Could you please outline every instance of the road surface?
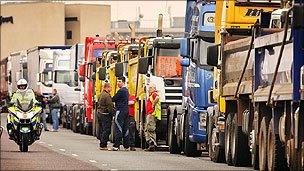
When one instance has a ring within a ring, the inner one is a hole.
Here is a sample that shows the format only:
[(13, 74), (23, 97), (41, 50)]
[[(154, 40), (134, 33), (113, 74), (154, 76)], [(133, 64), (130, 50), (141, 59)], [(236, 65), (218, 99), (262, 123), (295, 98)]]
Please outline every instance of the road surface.
[[(253, 170), (249, 167), (233, 167), (226, 164), (213, 163), (207, 156), (195, 158), (169, 154), (169, 152), (145, 152), (138, 148), (136, 152), (130, 151), (100, 151), (98, 148), (98, 141), (95, 137), (73, 133), (71, 130), (61, 128), (59, 132), (43, 132), (40, 140), (35, 142), (29, 149), (29, 153), (20, 153), (18, 147), (14, 142), (9, 140), (6, 132), (4, 132), (1, 141), (1, 170)], [(5, 116), (2, 116), (2, 125), (5, 125)]]

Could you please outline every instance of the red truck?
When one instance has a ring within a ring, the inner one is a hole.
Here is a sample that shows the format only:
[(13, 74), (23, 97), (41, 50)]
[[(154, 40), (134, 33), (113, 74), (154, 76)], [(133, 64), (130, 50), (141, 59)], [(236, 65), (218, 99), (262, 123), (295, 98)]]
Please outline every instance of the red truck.
[(86, 133), (84, 134), (92, 135), (92, 129), (94, 105), (94, 84), (96, 77), (96, 61), (103, 56), (102, 55), (102, 54), (104, 50), (110, 50), (115, 49), (115, 41), (113, 38), (109, 37), (99, 37), (97, 34), (96, 37), (86, 37), (85, 42), (85, 57), (83, 62), (80, 66), (79, 71), (79, 79), (83, 82), (84, 94), (84, 102), (82, 107), (81, 108), (81, 118), (80, 125), (81, 123), (80, 129), (81, 133)]

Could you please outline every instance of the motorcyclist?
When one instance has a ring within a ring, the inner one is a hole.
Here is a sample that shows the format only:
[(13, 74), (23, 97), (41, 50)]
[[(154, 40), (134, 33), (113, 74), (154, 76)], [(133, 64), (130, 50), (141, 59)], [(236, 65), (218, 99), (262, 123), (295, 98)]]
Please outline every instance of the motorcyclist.
[(32, 89), (28, 89), (28, 84), (26, 80), (24, 79), (19, 79), (17, 83), (17, 90), (13, 95), (11, 101), (11, 103), (16, 103), (17, 101), (17, 100), (21, 103), (29, 103), (32, 99), (34, 104), (38, 103), (38, 102), (35, 97), (35, 95)]

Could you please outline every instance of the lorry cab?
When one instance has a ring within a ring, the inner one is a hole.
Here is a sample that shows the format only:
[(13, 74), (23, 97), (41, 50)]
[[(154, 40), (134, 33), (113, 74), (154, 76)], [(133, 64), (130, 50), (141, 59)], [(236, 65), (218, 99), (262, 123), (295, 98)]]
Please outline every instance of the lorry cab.
[[(289, 9), (285, 8), (283, 9), (279, 9), (272, 12), (271, 15), (270, 23), (269, 28), (283, 28), (284, 26), (284, 14), (285, 16), (288, 10)], [(291, 25), (291, 21), (293, 20), (289, 19), (290, 24), (288, 25)], [(291, 18), (291, 15), (288, 17)]]

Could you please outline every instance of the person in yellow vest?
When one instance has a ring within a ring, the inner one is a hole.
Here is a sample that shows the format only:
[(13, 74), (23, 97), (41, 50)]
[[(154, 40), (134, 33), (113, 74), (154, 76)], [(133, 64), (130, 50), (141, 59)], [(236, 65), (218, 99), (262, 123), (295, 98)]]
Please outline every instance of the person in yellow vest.
[(157, 92), (155, 84), (153, 84), (153, 83), (149, 85), (149, 97), (147, 101), (146, 112), (146, 116), (145, 135), (146, 141), (149, 145), (148, 149), (145, 150), (147, 151), (155, 151), (156, 145), (157, 147), (156, 138), (156, 122), (157, 120), (161, 120), (161, 109), (160, 98), (158, 92)]
[(17, 90), (13, 95), (11, 99), (11, 103), (17, 103), (18, 100), (21, 103), (29, 103), (32, 99), (34, 104), (38, 103), (38, 102), (35, 97), (35, 95), (32, 89), (28, 89), (28, 84), (26, 80), (24, 79), (19, 79), (17, 83)]

